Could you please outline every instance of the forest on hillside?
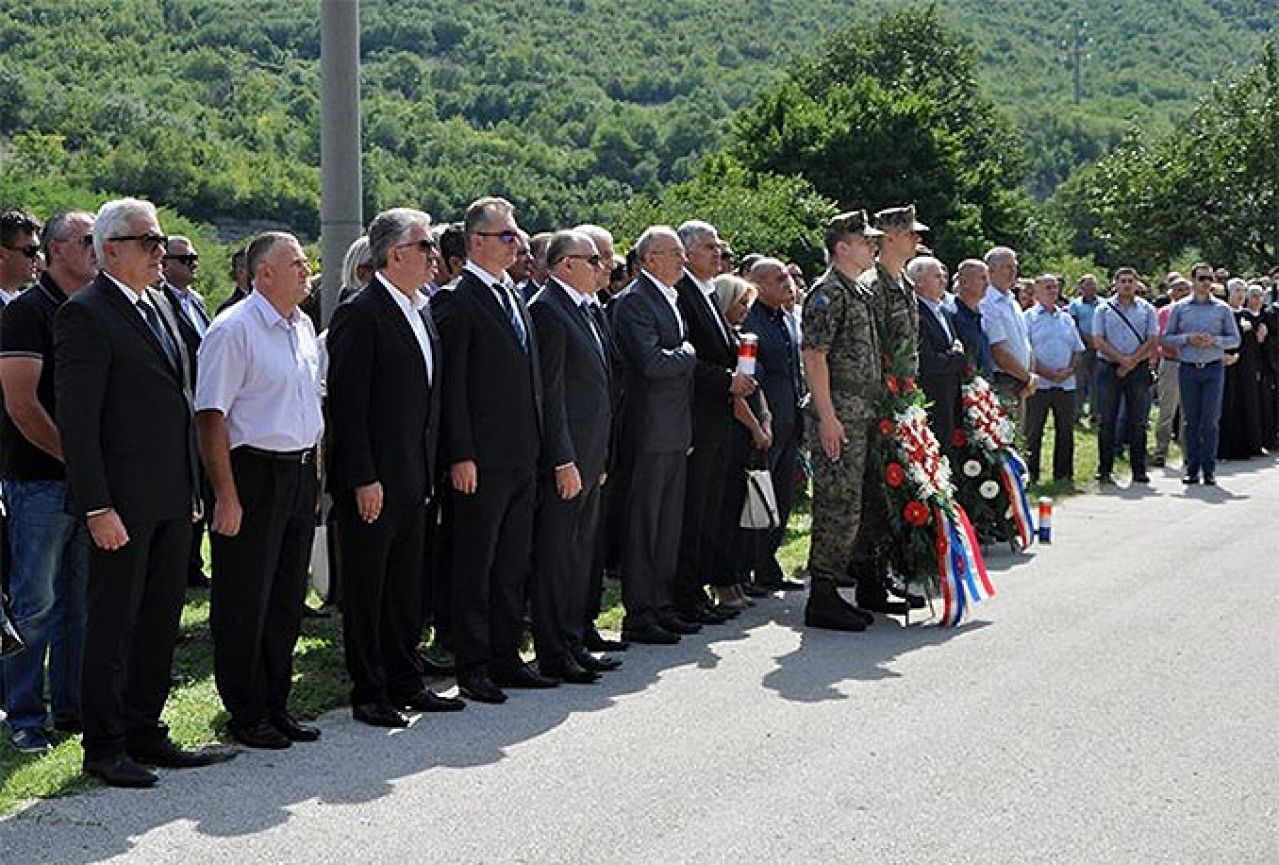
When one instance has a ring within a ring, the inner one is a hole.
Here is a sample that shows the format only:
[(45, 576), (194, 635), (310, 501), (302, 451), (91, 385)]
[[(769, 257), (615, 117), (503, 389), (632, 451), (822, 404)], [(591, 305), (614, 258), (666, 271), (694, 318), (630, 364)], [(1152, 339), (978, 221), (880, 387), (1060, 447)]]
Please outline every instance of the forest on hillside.
[[(365, 212), (407, 201), (447, 218), (479, 193), (502, 193), (518, 203), (522, 221), (533, 230), (588, 219), (610, 223), (622, 217), (635, 196), (693, 178), (704, 158), (728, 142), (734, 119), (840, 28), (864, 26), (894, 10), (928, 4), (835, 0), (553, 0), (536, 5), (483, 0), (443, 5), (421, 0), (362, 0)], [(312, 238), (318, 232), (319, 70), (318, 0), (284, 4), (266, 0), (28, 0), (0, 11), (0, 196), (45, 209), (122, 191), (161, 200), (191, 221), (217, 225), (225, 237), (254, 220), (278, 221)], [(936, 0), (936, 15), (971, 45), (979, 85), (998, 111), (998, 138), (1025, 160), (1020, 182), (1034, 199), (1044, 200), (1078, 167), (1111, 151), (1132, 128), (1155, 137), (1175, 128), (1213, 84), (1246, 68), (1279, 19), (1275, 0), (1122, 0)], [(1072, 52), (1076, 19), (1081, 24), (1081, 102), (1073, 103)]]

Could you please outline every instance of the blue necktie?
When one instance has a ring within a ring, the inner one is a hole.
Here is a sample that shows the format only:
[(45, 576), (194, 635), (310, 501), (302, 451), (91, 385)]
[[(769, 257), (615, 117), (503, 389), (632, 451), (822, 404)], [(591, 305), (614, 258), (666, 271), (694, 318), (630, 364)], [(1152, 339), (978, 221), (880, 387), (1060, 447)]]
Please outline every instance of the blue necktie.
[(170, 362), (176, 370), (181, 368), (176, 346), (168, 332), (162, 324), (157, 311), (151, 304), (140, 300), (137, 305), (140, 309), (150, 328), (157, 338)]
[(509, 289), (503, 284), (495, 282), (494, 287), (498, 293), (512, 326), (522, 350), (527, 353), (528, 349), (527, 338), (523, 322), (516, 309), (510, 297)]

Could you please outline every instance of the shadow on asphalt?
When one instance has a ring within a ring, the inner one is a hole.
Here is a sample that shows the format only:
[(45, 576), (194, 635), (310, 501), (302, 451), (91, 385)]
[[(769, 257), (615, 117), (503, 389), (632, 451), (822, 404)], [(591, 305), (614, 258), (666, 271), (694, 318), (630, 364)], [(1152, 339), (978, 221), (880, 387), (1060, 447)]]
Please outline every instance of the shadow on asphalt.
[[(462, 714), (419, 714), (407, 730), (385, 731), (354, 723), (347, 710), (334, 711), (320, 721), (325, 736), (318, 742), (278, 752), (244, 750), (232, 763), (188, 771), (163, 771), (160, 785), (153, 791), (93, 790), (74, 798), (41, 800), (10, 818), (4, 825), (5, 848), (40, 851), (26, 861), (79, 865), (131, 853), (136, 838), (174, 822), (193, 822), (197, 833), (217, 837), (237, 837), (261, 832), (285, 824), (298, 804), (313, 800), (338, 807), (370, 802), (391, 794), (398, 779), (435, 769), (448, 770), (493, 764), (503, 759), (510, 748), (548, 733), (575, 714), (605, 710), (622, 697), (647, 690), (667, 671), (686, 666), (712, 670), (720, 664), (722, 646), (747, 638), (749, 630), (776, 616), (784, 601), (767, 601), (740, 619), (704, 630), (671, 647), (638, 646), (617, 655), (624, 665), (591, 686), (562, 685), (550, 691), (508, 691), (510, 699), (502, 707), (470, 703)], [(436, 690), (450, 690), (452, 679), (428, 683)], [(92, 801), (110, 796), (109, 807)], [(8, 862), (5, 849), (0, 849), (0, 862)]]

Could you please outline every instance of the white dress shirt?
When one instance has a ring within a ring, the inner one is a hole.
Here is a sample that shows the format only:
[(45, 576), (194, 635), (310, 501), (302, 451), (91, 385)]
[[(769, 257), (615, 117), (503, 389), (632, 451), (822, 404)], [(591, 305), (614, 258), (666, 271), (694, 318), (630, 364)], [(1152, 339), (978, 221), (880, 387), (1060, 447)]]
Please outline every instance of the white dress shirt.
[(290, 452), (312, 448), (319, 441), (323, 426), (320, 404), (319, 349), (310, 317), (295, 309), (291, 318), (285, 319), (262, 295), (255, 291), (214, 320), (199, 348), (195, 411), (221, 411), (227, 422), (231, 449), (245, 445), (269, 451)]
[(731, 345), (731, 341), (726, 330), (719, 311), (714, 286), (701, 280), (690, 271), (684, 271), (700, 291), (710, 309), (710, 314), (726, 344)]
[(686, 338), (686, 328), (678, 307), (678, 292), (675, 288), (668, 286), (646, 269), (641, 269), (642, 273), (648, 277), (659, 289), (667, 301), (676, 319), (679, 330), (681, 340)]

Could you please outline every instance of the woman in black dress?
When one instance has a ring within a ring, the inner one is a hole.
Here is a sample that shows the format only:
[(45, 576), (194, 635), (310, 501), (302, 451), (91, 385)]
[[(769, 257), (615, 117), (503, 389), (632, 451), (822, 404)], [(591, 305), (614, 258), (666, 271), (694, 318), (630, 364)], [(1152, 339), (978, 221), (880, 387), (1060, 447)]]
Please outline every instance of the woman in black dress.
[(1265, 453), (1262, 446), (1261, 403), (1261, 345), (1259, 337), (1264, 331), (1260, 314), (1245, 308), (1246, 284), (1240, 279), (1231, 279), (1228, 285), (1228, 302), (1234, 312), (1241, 337), (1241, 343), (1237, 351), (1226, 353), (1226, 377), (1222, 405), (1218, 454), (1220, 459), (1245, 459)]

